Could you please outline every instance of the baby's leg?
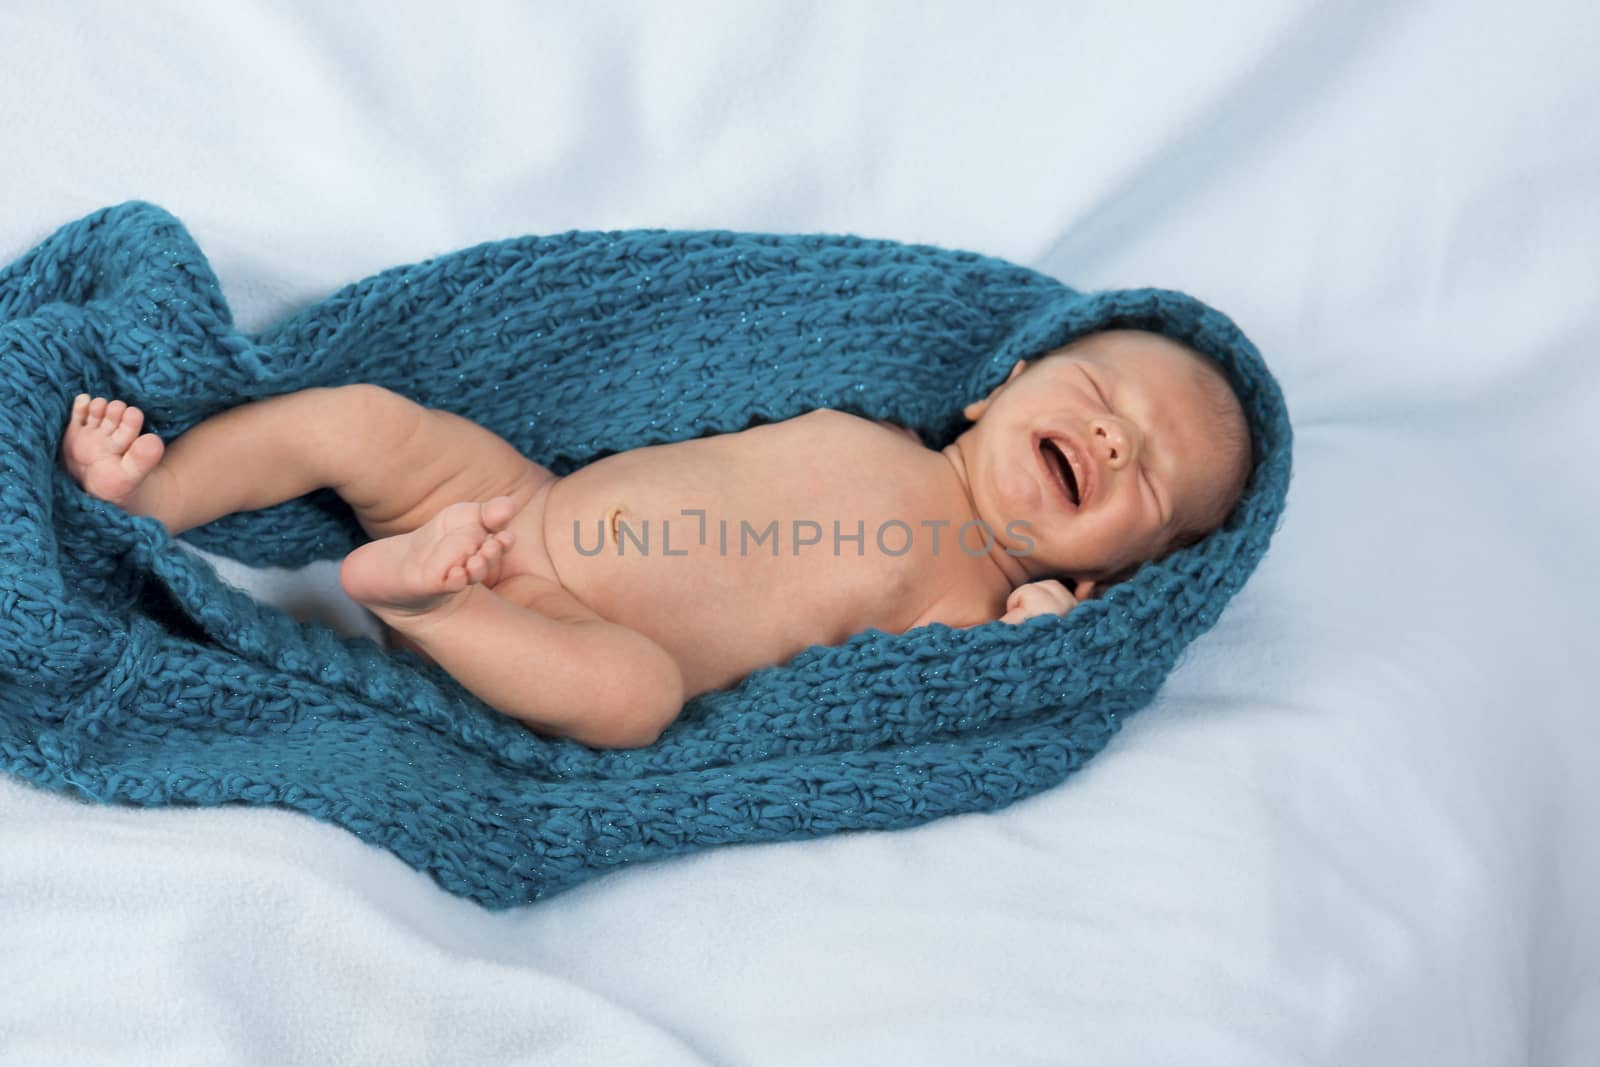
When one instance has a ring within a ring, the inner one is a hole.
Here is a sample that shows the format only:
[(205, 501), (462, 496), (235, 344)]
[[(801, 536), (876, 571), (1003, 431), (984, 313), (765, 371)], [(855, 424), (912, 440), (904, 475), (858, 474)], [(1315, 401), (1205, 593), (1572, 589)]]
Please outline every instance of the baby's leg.
[(668, 652), (644, 634), (600, 618), (553, 581), (523, 574), (486, 586), (508, 542), (501, 540), (515, 510), (511, 498), (500, 496), (483, 503), (451, 504), (417, 530), (364, 544), (345, 558), (340, 577), (345, 590), (487, 704), (544, 734), (568, 737), (595, 747), (641, 747), (652, 743), (681, 710), (684, 698), (682, 673)]
[(451, 413), (428, 409), (379, 386), (361, 384), (298, 391), (241, 405), (204, 421), (166, 446), (155, 434), (140, 435), (142, 413), (119, 400), (77, 397), (62, 441), (61, 462), (88, 492), (136, 514), (157, 518), (174, 536), (234, 512), (264, 508), (321, 488), (333, 488), (353, 509), (370, 536), (381, 537), (416, 529), (447, 503), (511, 493), (523, 505), (550, 474), (489, 431)]
[(362, 387), (307, 389), (244, 404), (207, 419), (167, 445), (154, 434), (137, 435), (144, 418), (138, 408), (86, 394), (77, 396), (62, 443), (62, 462), (90, 494), (119, 505), (126, 511), (158, 519), (173, 536), (231, 513), (271, 506), (321, 488), (337, 486), (348, 474), (351, 462), (373, 462), (372, 450), (358, 445), (364, 439), (378, 445), (389, 436), (372, 420), (376, 405), (363, 405)]
[(600, 618), (555, 583), (529, 574), (498, 577), (511, 536), (505, 525), (553, 475), (486, 430), (448, 412), (427, 409), (375, 385), (306, 389), (244, 405), (202, 422), (167, 446), (153, 434), (140, 435), (142, 414), (122, 402), (78, 397), (62, 443), (62, 463), (91, 494), (162, 522), (174, 535), (234, 512), (266, 507), (320, 488), (335, 488), (375, 540), (352, 551), (340, 571), (345, 590), (488, 704), (538, 730), (605, 747), (649, 745), (683, 707), (683, 680), (675, 660), (647, 636)]

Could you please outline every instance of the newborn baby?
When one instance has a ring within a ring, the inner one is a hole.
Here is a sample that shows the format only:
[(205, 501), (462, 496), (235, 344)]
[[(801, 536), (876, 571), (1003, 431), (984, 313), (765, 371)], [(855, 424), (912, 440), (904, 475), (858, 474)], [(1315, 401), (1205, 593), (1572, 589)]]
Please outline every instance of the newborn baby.
[(62, 443), (63, 465), (89, 494), (160, 522), (174, 535), (237, 511), (267, 507), (326, 486), (344, 498), (372, 540), (347, 555), (339, 575), (344, 590), (384, 622), (393, 643), (432, 660), (483, 701), (540, 733), (605, 748), (651, 745), (689, 699), (819, 644), (837, 644), (870, 627), (898, 634), (935, 621), (954, 627), (1064, 613), (1148, 561), (1196, 541), (1225, 520), (1241, 495), (1250, 465), (1249, 427), (1227, 380), (1210, 360), (1157, 333), (1120, 329), (1095, 332), (1012, 370), (1004, 383), (963, 412), (972, 425), (942, 451), (929, 450), (912, 430), (827, 409), (735, 432), (613, 454), (559, 478), (481, 426), (370, 384), (310, 389), (246, 404), (205, 421), (166, 446), (124, 401), (77, 396)]

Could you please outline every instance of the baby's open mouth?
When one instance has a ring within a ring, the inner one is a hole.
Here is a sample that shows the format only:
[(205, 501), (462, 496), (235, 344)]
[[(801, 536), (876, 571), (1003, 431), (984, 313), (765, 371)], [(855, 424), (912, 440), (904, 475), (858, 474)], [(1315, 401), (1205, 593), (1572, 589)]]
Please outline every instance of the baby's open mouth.
[(1076, 508), (1080, 502), (1078, 484), (1070, 463), (1056, 442), (1049, 438), (1042, 438), (1040, 442), (1040, 451), (1045, 463), (1046, 470), (1053, 475), (1065, 495)]

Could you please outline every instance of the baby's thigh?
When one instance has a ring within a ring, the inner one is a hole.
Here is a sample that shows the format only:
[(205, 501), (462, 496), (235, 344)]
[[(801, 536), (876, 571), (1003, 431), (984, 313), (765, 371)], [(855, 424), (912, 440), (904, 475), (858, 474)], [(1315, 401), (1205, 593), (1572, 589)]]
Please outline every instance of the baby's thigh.
[(409, 532), (421, 526), (449, 504), (507, 495), (514, 499), (519, 510), (531, 500), (541, 486), (554, 478), (553, 473), (520, 453), (502, 438), (468, 419), (446, 411), (424, 407), (399, 394), (375, 385), (348, 386), (353, 420), (367, 430), (360, 460), (347, 466), (344, 480), (333, 488), (351, 506), (368, 535), (374, 539)]

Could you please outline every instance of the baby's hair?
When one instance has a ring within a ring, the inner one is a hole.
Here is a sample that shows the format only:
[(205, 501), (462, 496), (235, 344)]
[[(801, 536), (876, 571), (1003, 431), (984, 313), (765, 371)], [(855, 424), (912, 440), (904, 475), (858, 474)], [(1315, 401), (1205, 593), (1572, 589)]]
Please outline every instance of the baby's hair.
[(1241, 498), (1253, 466), (1251, 436), (1242, 406), (1224, 372), (1206, 357), (1200, 357), (1206, 370), (1208, 409), (1222, 452), (1232, 460), (1227, 481), (1219, 481), (1194, 515), (1173, 537), (1171, 551), (1192, 546), (1226, 521)]

